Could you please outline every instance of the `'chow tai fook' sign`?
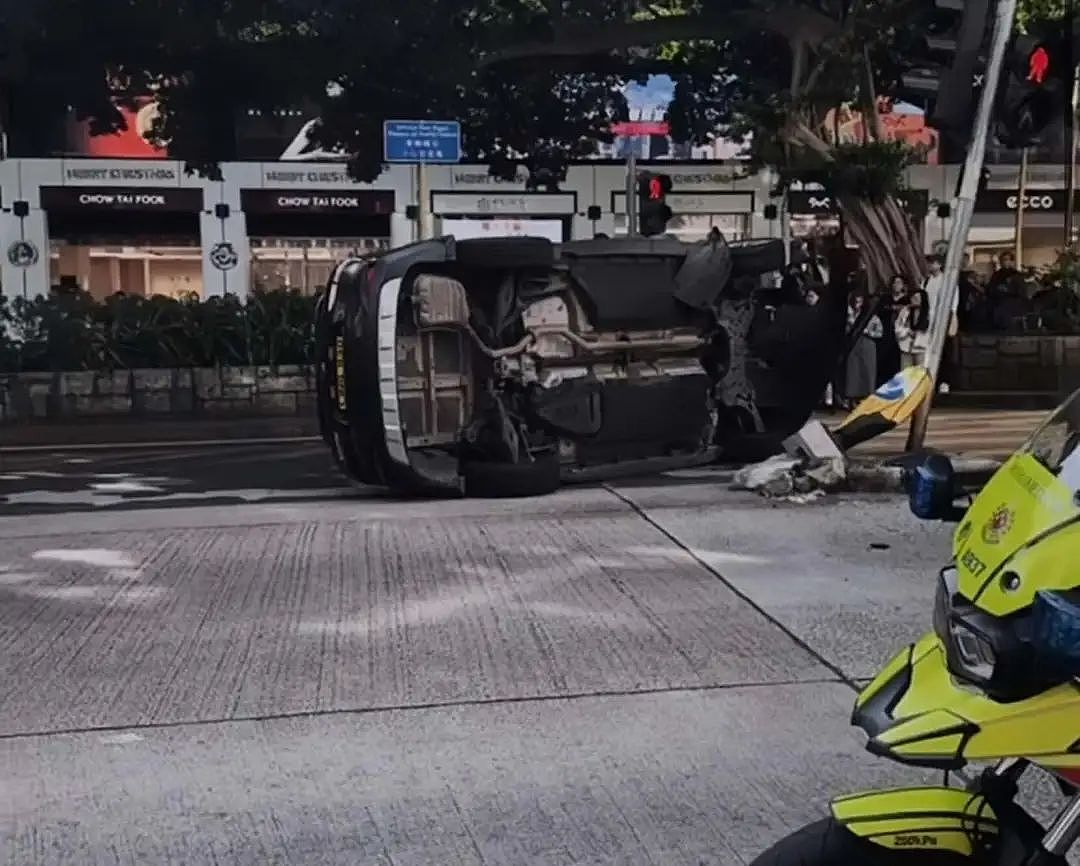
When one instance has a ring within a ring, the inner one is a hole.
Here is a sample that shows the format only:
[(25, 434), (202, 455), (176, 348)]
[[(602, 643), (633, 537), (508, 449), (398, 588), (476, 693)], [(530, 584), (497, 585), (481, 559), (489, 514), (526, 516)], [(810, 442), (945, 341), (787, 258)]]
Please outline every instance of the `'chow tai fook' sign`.
[(203, 209), (203, 193), (201, 189), (173, 188), (58, 187), (42, 187), (41, 192), (41, 207), (47, 211), (91, 211), (189, 212), (194, 213)]
[(261, 190), (241, 190), (241, 205), (246, 214), (343, 214), (348, 213), (371, 216), (387, 215), (392, 213), (394, 208), (394, 192), (387, 190), (354, 190), (300, 191), (259, 189)]

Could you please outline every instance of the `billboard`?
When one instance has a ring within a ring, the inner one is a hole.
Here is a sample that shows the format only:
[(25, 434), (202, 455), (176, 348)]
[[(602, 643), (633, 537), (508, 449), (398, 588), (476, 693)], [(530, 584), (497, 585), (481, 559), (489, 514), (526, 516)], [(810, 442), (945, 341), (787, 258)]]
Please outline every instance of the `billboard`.
[(91, 135), (89, 121), (78, 121), (73, 115), (68, 118), (63, 155), (84, 157), (138, 159), (168, 159), (167, 151), (151, 142), (147, 137), (158, 114), (157, 102), (149, 97), (138, 101), (134, 107), (118, 107), (126, 125), (126, 129), (107, 135)]

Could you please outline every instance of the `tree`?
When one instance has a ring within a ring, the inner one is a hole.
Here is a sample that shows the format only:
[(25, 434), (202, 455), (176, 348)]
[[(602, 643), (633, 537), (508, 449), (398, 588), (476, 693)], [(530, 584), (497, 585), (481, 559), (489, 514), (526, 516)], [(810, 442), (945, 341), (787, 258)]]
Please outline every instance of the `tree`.
[[(675, 2), (660, 11), (656, 6), (601, 32), (588, 28), (559, 6), (548, 24), (549, 39), (507, 45), (483, 61), (501, 69), (547, 56), (582, 59), (646, 45), (681, 72), (669, 116), (676, 136), (703, 142), (719, 127), (746, 137), (752, 165), (778, 169), (782, 187), (797, 179), (819, 180), (829, 188), (840, 207), (848, 237), (860, 247), (872, 279), (881, 286), (896, 272), (917, 278), (924, 273), (923, 258), (911, 223), (896, 198), (903, 189), (903, 172), (919, 155), (901, 144), (886, 141), (877, 110), (879, 97), (891, 94), (898, 82), (904, 52), (909, 52), (932, 5), (925, 0), (829, 0), (775, 3), (770, 0), (700, 0), (692, 5)], [(854, 144), (841, 141), (837, 122), (843, 107), (855, 108), (862, 115), (865, 140)]]
[(382, 170), (382, 122), (389, 118), (461, 118), (467, 152), (506, 176), (525, 163), (534, 177), (559, 176), (568, 160), (590, 153), (614, 120), (627, 117), (620, 76), (612, 73), (566, 74), (542, 66), (511, 77), (499, 70), (479, 68), (475, 60), (486, 51), (497, 18), (500, 33), (514, 20), (527, 27), (528, 17), (514, 19), (515, 9), (440, 0), (306, 0), (33, 0), (15, 25), (0, 33), (0, 46), (18, 47), (18, 60), (0, 73), (0, 93), (6, 88), (12, 108), (0, 123), (17, 132), (27, 152), (46, 153), (52, 132), (40, 122), (43, 117), (63, 118), (71, 108), (98, 133), (114, 132), (124, 124), (117, 106), (153, 91), (160, 106), (154, 137), (193, 170), (214, 176), (219, 162), (236, 158), (235, 120), (249, 109), (272, 112), (304, 106), (319, 113), (318, 144), (353, 154), (349, 169), (359, 180), (373, 180)]
[[(911, 223), (897, 202), (905, 168), (918, 154), (884, 138), (877, 101), (894, 93), (907, 57), (921, 51), (933, 0), (653, 0), (652, 4), (615, 0), (325, 0), (33, 0), (7, 39), (22, 47), (21, 77), (14, 91), (25, 115), (59, 113), (69, 104), (104, 132), (122, 123), (113, 102), (154, 88), (162, 106), (156, 133), (175, 156), (206, 173), (235, 155), (234, 120), (242, 111), (310, 105), (320, 113), (319, 144), (351, 153), (350, 171), (359, 179), (372, 180), (381, 170), (381, 125), (386, 118), (461, 118), (467, 154), (505, 177), (524, 164), (534, 180), (557, 180), (568, 159), (590, 153), (596, 140), (610, 139), (610, 122), (627, 117), (621, 84), (661, 70), (678, 79), (669, 117), (677, 137), (701, 144), (721, 128), (746, 138), (753, 165), (778, 169), (782, 184), (809, 176), (825, 182), (839, 203), (849, 235), (861, 248), (871, 276), (879, 286), (895, 272), (920, 277), (924, 262)], [(861, 112), (865, 140), (845, 144), (838, 135), (841, 109)], [(1025, 0), (1025, 16), (1048, 15), (1060, 0)]]

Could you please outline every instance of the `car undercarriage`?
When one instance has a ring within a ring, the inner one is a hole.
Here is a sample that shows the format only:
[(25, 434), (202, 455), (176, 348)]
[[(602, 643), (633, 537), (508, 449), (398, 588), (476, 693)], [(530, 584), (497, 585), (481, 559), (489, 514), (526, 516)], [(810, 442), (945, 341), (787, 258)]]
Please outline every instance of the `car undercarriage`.
[[(562, 482), (654, 468), (691, 466), (716, 460), (749, 438), (785, 435), (804, 421), (813, 400), (763, 413), (757, 393), (778, 377), (754, 346), (754, 331), (766, 334), (775, 323), (775, 307), (769, 315), (761, 276), (783, 267), (783, 246), (771, 241), (729, 246), (717, 237), (696, 246), (672, 240), (597, 240), (554, 245), (536, 237), (457, 242), (446, 238), (408, 246), (375, 260), (350, 260), (338, 266), (318, 313), (320, 419), (323, 433), (343, 470), (357, 482), (416, 492), (503, 496), (549, 493)], [(812, 330), (818, 342), (827, 338), (824, 315)], [(826, 380), (814, 383), (819, 395)]]

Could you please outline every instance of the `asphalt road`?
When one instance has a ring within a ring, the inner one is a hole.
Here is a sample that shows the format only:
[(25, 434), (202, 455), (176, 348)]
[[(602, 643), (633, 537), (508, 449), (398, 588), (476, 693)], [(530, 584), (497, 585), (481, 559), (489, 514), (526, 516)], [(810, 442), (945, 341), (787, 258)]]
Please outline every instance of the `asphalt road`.
[(334, 467), (329, 451), (322, 442), (270, 444), (231, 444), (212, 447), (180, 445), (170, 447), (28, 451), (0, 452), (0, 515), (140, 508), (180, 507), (204, 503), (243, 503), (366, 495), (354, 489)]

